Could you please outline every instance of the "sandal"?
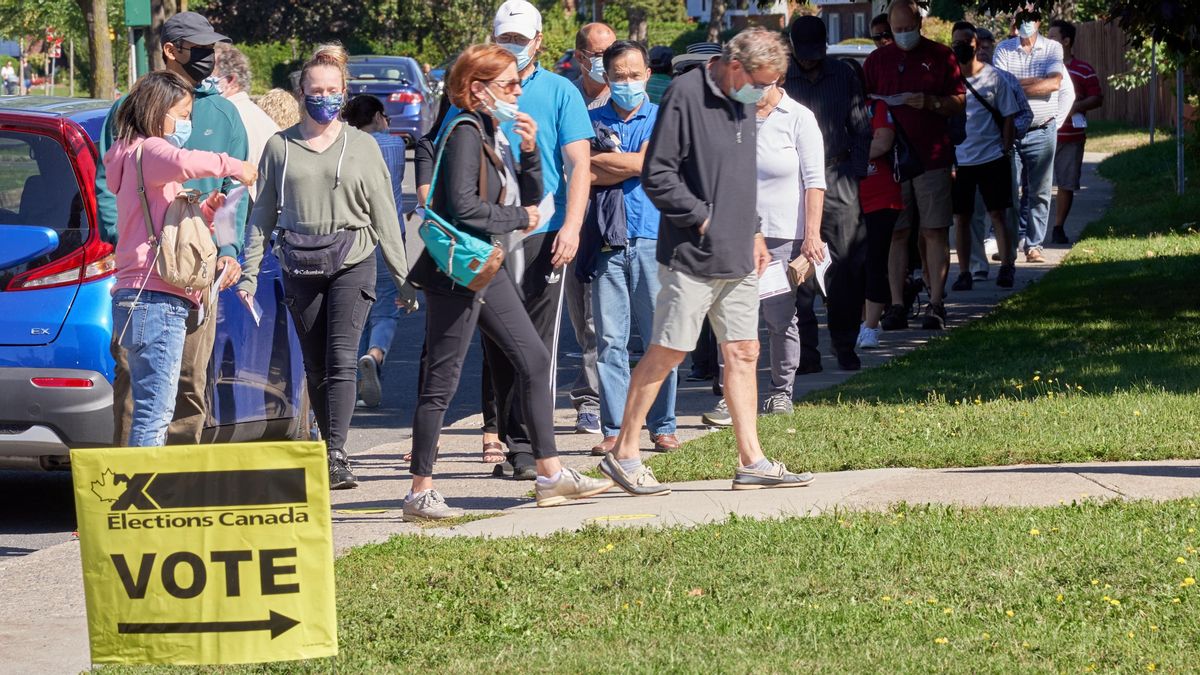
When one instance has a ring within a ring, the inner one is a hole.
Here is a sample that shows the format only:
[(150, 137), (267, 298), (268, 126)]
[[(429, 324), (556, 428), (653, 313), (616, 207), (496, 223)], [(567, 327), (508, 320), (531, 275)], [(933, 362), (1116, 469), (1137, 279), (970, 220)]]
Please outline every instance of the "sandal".
[(483, 447), (482, 462), (486, 464), (499, 464), (506, 460), (506, 454), (501, 443), (493, 441), (484, 443)]

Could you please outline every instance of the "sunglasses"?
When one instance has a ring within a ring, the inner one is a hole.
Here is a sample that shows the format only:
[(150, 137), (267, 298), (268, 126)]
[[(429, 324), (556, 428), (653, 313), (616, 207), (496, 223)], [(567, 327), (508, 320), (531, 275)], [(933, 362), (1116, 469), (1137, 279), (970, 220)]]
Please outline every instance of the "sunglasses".
[(886, 39), (893, 39), (894, 37), (891, 32), (884, 32), (877, 34), (872, 34), (871, 39), (875, 42), (879, 42)]
[(505, 94), (513, 94), (520, 85), (520, 79), (512, 79), (510, 80), (493, 80), (489, 81), (489, 84), (496, 84)]

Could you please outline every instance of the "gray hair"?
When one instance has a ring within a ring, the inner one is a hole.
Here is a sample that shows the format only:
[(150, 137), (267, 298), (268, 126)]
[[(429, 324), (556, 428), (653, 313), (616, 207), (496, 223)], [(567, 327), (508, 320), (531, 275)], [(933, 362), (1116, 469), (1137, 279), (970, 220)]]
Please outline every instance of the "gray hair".
[(738, 60), (749, 73), (764, 68), (783, 74), (787, 70), (789, 54), (788, 49), (780, 34), (760, 27), (753, 27), (742, 31), (723, 46), (721, 58), (726, 63)]
[(222, 77), (231, 75), (235, 77), (240, 90), (249, 93), (251, 89), (251, 71), (249, 59), (238, 48), (226, 43), (218, 43), (215, 47), (215, 72)]

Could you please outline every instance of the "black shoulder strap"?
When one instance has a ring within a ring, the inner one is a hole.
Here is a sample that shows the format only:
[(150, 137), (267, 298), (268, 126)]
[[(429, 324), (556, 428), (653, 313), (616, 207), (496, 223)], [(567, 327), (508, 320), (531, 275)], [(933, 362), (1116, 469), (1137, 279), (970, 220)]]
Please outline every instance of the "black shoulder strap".
[(964, 75), (963, 81), (966, 86), (974, 96), (985, 108), (990, 114), (993, 120), (1003, 133), (1004, 127), (1004, 116), (1000, 114), (998, 110), (993, 106), (972, 86), (968, 79)]

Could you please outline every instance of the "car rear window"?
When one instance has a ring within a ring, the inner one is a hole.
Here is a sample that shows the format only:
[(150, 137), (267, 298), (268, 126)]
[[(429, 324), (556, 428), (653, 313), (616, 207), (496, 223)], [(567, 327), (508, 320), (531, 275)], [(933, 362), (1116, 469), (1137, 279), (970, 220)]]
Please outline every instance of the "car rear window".
[(414, 84), (420, 82), (411, 63), (398, 61), (393, 63), (377, 63), (359, 64), (351, 63), (348, 67), (352, 79), (363, 80), (398, 81), (404, 80)]
[(68, 255), (82, 245), (89, 231), (89, 225), (77, 179), (65, 149), (53, 138), (29, 132), (0, 131), (0, 224), (39, 226), (55, 229), (59, 236), (59, 247), (50, 253), (18, 266), (0, 270), (0, 289), (4, 288), (13, 277)]

